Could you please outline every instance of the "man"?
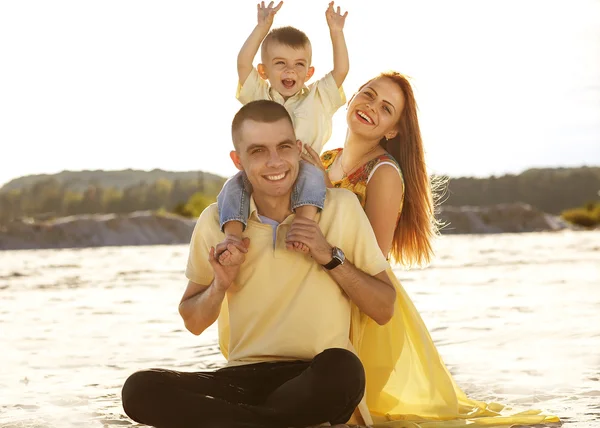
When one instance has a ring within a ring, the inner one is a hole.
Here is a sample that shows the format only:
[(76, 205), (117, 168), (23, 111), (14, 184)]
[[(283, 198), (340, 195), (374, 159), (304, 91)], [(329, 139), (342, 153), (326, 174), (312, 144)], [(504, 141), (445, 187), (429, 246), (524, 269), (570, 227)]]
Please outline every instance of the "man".
[[(124, 411), (137, 422), (160, 427), (304, 427), (323, 423), (340, 424), (347, 422), (364, 394), (365, 383), (364, 370), (358, 358), (350, 350), (349, 337), (351, 301), (381, 325), (392, 317), (395, 291), (385, 271), (388, 265), (380, 250), (367, 218), (356, 197), (345, 189), (328, 189), (324, 208), (315, 219), (294, 220), (290, 205), (291, 192), (298, 173), (301, 144), (295, 137), (291, 118), (284, 107), (272, 101), (250, 102), (239, 110), (232, 123), (232, 134), (235, 150), (230, 153), (234, 164), (245, 172), (253, 190), (244, 242), (224, 243), (226, 263), (220, 263), (218, 247), (225, 237), (220, 228), (217, 208), (214, 203), (201, 214), (193, 233), (186, 273), (189, 281), (178, 309), (189, 331), (198, 336), (220, 316), (220, 336), (228, 355), (228, 366), (214, 372), (184, 373), (157, 369), (135, 372), (125, 383), (122, 393)], [(309, 248), (309, 255), (287, 250), (285, 242), (301, 242)]]

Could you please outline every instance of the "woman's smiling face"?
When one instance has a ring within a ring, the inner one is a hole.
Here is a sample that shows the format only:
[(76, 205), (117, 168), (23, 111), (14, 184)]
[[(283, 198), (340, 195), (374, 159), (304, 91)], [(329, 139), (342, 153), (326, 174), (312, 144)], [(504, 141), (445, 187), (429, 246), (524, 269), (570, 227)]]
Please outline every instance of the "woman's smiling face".
[(347, 123), (351, 131), (366, 138), (379, 140), (384, 137), (393, 138), (397, 132), (397, 125), (401, 115), (404, 105), (404, 96), (400, 87), (392, 80), (386, 77), (379, 77), (367, 83), (352, 99), (349, 104), (347, 116)]

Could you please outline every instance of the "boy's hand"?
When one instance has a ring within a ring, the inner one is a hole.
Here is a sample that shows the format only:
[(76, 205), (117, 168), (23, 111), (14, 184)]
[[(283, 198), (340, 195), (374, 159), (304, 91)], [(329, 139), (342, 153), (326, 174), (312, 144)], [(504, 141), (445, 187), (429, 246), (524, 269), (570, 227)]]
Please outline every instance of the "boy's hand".
[(281, 7), (284, 1), (280, 1), (276, 7), (273, 7), (274, 3), (272, 0), (266, 8), (264, 0), (259, 4), (257, 4), (257, 11), (258, 9), (257, 17), (257, 22), (259, 26), (266, 26), (270, 28), (273, 23), (274, 17)]
[(342, 16), (341, 11), (339, 5), (337, 8), (337, 13), (334, 9), (334, 1), (330, 2), (327, 10), (326, 11), (326, 18), (330, 31), (330, 32), (343, 31), (343, 29), (348, 12), (346, 11)]

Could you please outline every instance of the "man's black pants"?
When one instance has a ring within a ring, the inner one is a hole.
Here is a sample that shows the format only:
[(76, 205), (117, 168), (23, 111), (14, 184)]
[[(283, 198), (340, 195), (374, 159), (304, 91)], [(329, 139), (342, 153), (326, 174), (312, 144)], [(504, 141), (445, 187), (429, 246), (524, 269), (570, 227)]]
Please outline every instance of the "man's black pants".
[(352, 352), (334, 347), (320, 353), (310, 362), (299, 361), (262, 363), (224, 368), (213, 372), (200, 372), (188, 373), (157, 369), (136, 372), (128, 378), (123, 387), (122, 394), (123, 407), (128, 416), (136, 422), (161, 428), (197, 428), (201, 427), (222, 428), (269, 428), (305, 427), (329, 422), (333, 425), (337, 423), (346, 423), (363, 396), (365, 387), (365, 373), (360, 361)]

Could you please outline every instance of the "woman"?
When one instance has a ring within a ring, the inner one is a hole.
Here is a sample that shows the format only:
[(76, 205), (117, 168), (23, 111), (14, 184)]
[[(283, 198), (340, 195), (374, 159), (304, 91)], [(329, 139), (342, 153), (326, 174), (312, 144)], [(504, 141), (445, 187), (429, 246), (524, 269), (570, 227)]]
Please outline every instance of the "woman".
[[(426, 169), (415, 100), (411, 86), (407, 79), (399, 73), (389, 72), (368, 81), (349, 102), (347, 117), (348, 130), (344, 148), (325, 152), (320, 158), (314, 151), (304, 159), (324, 168), (329, 187), (342, 187), (353, 191), (359, 199), (370, 221), (382, 252), (405, 266), (427, 264), (432, 256), (432, 238), (437, 234), (437, 224), (434, 215), (433, 191)], [(353, 306), (351, 336), (351, 341), (365, 368), (367, 379), (366, 401), (359, 408), (363, 421), (378, 426), (402, 427), (406, 426), (419, 427), (414, 423), (427, 421), (426, 427), (450, 427), (467, 420), (474, 426), (523, 424), (534, 424), (559, 421), (557, 417), (540, 415), (536, 410), (520, 415), (498, 417), (503, 406), (469, 399), (456, 385), (441, 359), (421, 318), (405, 291), (390, 269), (389, 273), (396, 286), (397, 296), (394, 316), (388, 324), (380, 326)]]

